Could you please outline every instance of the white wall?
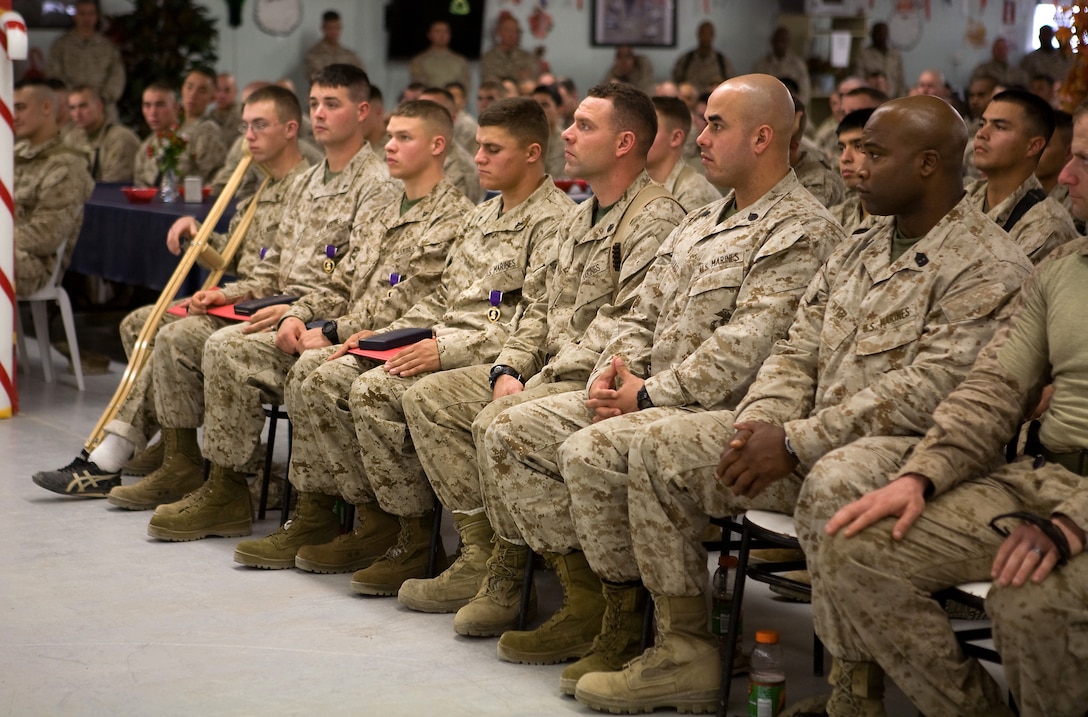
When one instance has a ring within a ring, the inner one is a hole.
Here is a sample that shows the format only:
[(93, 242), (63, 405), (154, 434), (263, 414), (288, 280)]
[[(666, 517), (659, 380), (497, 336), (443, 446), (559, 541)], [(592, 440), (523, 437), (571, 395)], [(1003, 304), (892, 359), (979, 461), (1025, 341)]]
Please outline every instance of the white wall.
[[(218, 71), (233, 71), (241, 85), (256, 79), (274, 80), (289, 75), (304, 93), (306, 85), (301, 66), (302, 55), (319, 37), (320, 14), (327, 9), (338, 9), (344, 21), (343, 42), (361, 56), (373, 82), (394, 98), (408, 81), (406, 64), (386, 62), (386, 37), (383, 25), (384, 3), (379, 0), (305, 0), (303, 25), (287, 38), (273, 38), (259, 31), (253, 20), (253, 2), (243, 4), (243, 25), (237, 29), (228, 27), (226, 3), (221, 0), (201, 0), (218, 22), (220, 39)], [(916, 47), (903, 53), (908, 81), (930, 66), (942, 69), (953, 84), (962, 87), (976, 63), (988, 58), (991, 41), (1000, 34), (1006, 37), (1014, 48), (1020, 48), (1035, 31), (1030, 25), (1034, 0), (1016, 0), (1016, 24), (1006, 25), (1002, 23), (1003, 1), (989, 0), (982, 11), (982, 0), (930, 0), (932, 19), (922, 22), (922, 36)], [(677, 48), (645, 50), (661, 79), (666, 78), (676, 57), (694, 45), (696, 26), (706, 18), (717, 25), (717, 46), (731, 58), (739, 72), (747, 71), (764, 52), (778, 12), (778, 3), (768, 0), (675, 0), (678, 7)], [(489, 1), (486, 8), (484, 49), (491, 47), (490, 31), (499, 12), (507, 9), (523, 22), (523, 46), (530, 49), (542, 44), (555, 74), (571, 76), (582, 90), (599, 81), (611, 62), (612, 49), (590, 46), (590, 14), (593, 0), (551, 0), (546, 4), (555, 24), (549, 36), (541, 40), (530, 35), (527, 20), (536, 4), (530, 0), (516, 3)], [(871, 21), (890, 19), (897, 0), (860, 0)], [(964, 38), (970, 22), (978, 22), (986, 29), (982, 48), (969, 46)], [(125, 13), (132, 7), (128, 0), (101, 0), (105, 14)], [(46, 51), (56, 31), (31, 31), (31, 44)], [(916, 0), (921, 15), (924, 2)], [(1014, 61), (1021, 53), (1013, 50)]]

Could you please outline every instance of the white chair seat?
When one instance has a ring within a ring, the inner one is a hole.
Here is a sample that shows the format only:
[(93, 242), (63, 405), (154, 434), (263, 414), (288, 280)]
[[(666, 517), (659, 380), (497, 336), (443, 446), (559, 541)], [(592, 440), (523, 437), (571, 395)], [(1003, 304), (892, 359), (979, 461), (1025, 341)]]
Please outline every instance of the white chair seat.
[(974, 582), (966, 583), (956, 586), (955, 589), (972, 596), (985, 600), (992, 585), (990, 581)]
[[(60, 311), (78, 388), (81, 392), (85, 390), (82, 368), (70, 299), (66, 291), (61, 285), (63, 277), (62, 265), (67, 242), (63, 242), (57, 251), (56, 263), (53, 273), (46, 285), (38, 291), (28, 296), (18, 298), (18, 302), (29, 302), (39, 349), (45, 381), (49, 383), (53, 382), (53, 371), (46, 301), (56, 301)], [(17, 310), (16, 317), (17, 343), (20, 361), (25, 368), (29, 366), (21, 318)]]
[(789, 515), (777, 512), (757, 510), (749, 510), (744, 513), (744, 518), (756, 526), (770, 532), (796, 539), (797, 535), (793, 517)]

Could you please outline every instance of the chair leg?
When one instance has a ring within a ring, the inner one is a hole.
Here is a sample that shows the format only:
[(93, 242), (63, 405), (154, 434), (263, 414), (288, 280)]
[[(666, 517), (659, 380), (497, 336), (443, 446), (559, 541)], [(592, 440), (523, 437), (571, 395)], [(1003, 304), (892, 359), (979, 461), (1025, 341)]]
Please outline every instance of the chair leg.
[(428, 560), (427, 577), (432, 578), (436, 577), (438, 566), (438, 557), (441, 544), (441, 525), (443, 512), (444, 508), (436, 496), (434, 503), (434, 521), (433, 521), (429, 555)]
[(534, 565), (536, 555), (530, 548), (525, 565), (523, 576), (522, 590), (517, 625), (517, 630), (521, 631), (525, 630), (527, 626), (533, 581)]
[(282, 496), (281, 518), (280, 525), (285, 525), (289, 517), (290, 506), (292, 495), (292, 485), (290, 481), (290, 472), (291, 456), (293, 440), (293, 425), (288, 416), (288, 446), (287, 467), (285, 470), (285, 481)]
[[(717, 713), (718, 717), (725, 717), (730, 696), (735, 654), (733, 647), (736, 643), (742, 608), (751, 538), (751, 533), (743, 521), (739, 526), (741, 534), (741, 541), (738, 558), (737, 572), (733, 592), (733, 602), (724, 643), (726, 647), (722, 656), (722, 666), (721, 683)], [(723, 525), (723, 543), (728, 545), (733, 531), (738, 527), (735, 522), (729, 521)]]
[(42, 364), (45, 383), (53, 383), (53, 369), (51, 357), (51, 343), (49, 339), (49, 331), (47, 309), (45, 301), (31, 301), (30, 303), (36, 337), (38, 342), (40, 358)]
[(654, 614), (654, 604), (652, 599), (647, 599), (644, 610), (642, 630), (640, 641), (640, 650), (644, 653), (653, 642)]
[(78, 390), (85, 391), (85, 387), (77, 335), (75, 327), (70, 299), (66, 291), (58, 286), (56, 299), (59, 307), (72, 362), (73, 371), (76, 377)]
[(279, 415), (279, 407), (273, 404), (270, 409), (264, 409), (268, 420), (268, 435), (258, 508), (258, 520), (265, 519), (271, 475), (272, 462)]

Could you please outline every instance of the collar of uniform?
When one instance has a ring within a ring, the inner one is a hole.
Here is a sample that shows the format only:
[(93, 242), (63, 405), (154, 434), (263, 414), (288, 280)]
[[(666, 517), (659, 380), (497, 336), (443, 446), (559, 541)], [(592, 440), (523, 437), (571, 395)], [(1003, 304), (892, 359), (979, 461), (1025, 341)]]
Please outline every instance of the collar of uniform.
[(675, 185), (680, 174), (689, 166), (680, 158), (676, 162), (663, 183), (663, 186), (671, 192), (673, 192)]
[(423, 197), (406, 212), (400, 216), (400, 201), (389, 204), (387, 210), (394, 212), (391, 221), (385, 223), (390, 229), (405, 225), (424, 221), (428, 219), (434, 210), (454, 188), (444, 177)]
[[(996, 206), (984, 213), (999, 226), (1003, 226), (1019, 201), (1032, 189), (1042, 189), (1042, 185), (1033, 172), (1012, 194), (1004, 199)], [(985, 200), (985, 190), (986, 180), (980, 180), (976, 183), (982, 183), (982, 195), (974, 205), (981, 210), (982, 204)]]
[(725, 203), (715, 202), (699, 212), (695, 219), (701, 219), (705, 217), (712, 223), (711, 227), (716, 231), (722, 231), (753, 224), (759, 221), (768, 213), (786, 196), (801, 187), (792, 167), (787, 174), (773, 187), (754, 203), (738, 211), (724, 221), (719, 223), (718, 218), (726, 207), (735, 200), (735, 190), (731, 190), (724, 199)]
[(868, 244), (862, 251), (864, 264), (873, 281), (881, 281), (900, 271), (921, 271), (938, 252), (948, 236), (972, 213), (980, 217), (986, 217), (982, 212), (974, 207), (971, 199), (965, 194), (955, 206), (931, 228), (929, 232), (919, 239), (894, 262), (890, 261), (891, 245), (896, 227), (894, 219), (876, 225), (867, 236)]
[(35, 147), (31, 147), (29, 140), (25, 139), (20, 140), (14, 147), (14, 153), (17, 158), (24, 160), (30, 160), (55, 147), (61, 144), (61, 135), (59, 132), (54, 137)]
[[(365, 165), (371, 163), (378, 163), (377, 157), (370, 147), (368, 143), (364, 142), (361, 148), (352, 158), (342, 171), (336, 174), (328, 183), (318, 182), (311, 186), (311, 196), (316, 197), (324, 197), (342, 194), (348, 191), (358, 175), (365, 170)], [(323, 177), (328, 163), (327, 158), (314, 169)]]
[(556, 187), (550, 176), (546, 176), (541, 184), (531, 195), (510, 211), (498, 216), (502, 206), (502, 198), (501, 194), (484, 203), (476, 217), (476, 224), (485, 234), (502, 231), (520, 231), (529, 223), (531, 211), (541, 203), (559, 197), (566, 198), (565, 194)]
[[(259, 203), (278, 203), (284, 200), (286, 194), (296, 179), (311, 169), (311, 164), (303, 157), (284, 177), (278, 180), (272, 178), (258, 199)], [(244, 208), (240, 202), (236, 210), (241, 212)], [(262, 168), (260, 173), (263, 181), (264, 172)], [(248, 205), (248, 199), (244, 202)]]
[(578, 235), (573, 242), (577, 245), (597, 241), (603, 238), (613, 236), (625, 212), (638, 192), (643, 188), (654, 182), (644, 169), (634, 181), (601, 219), (594, 225), (590, 226), (596, 200), (592, 199), (584, 201), (579, 205), (572, 218), (571, 227), (577, 231)]

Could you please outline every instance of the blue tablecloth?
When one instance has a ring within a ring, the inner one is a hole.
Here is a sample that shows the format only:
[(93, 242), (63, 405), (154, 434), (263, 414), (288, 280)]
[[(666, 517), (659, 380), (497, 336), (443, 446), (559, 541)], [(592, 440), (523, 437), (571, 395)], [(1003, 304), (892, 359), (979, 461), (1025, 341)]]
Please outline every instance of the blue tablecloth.
[[(83, 223), (69, 270), (82, 274), (100, 276), (107, 280), (160, 290), (166, 286), (180, 259), (167, 250), (165, 241), (168, 230), (178, 217), (188, 215), (203, 221), (213, 206), (211, 201), (199, 204), (173, 203), (165, 204), (157, 200), (147, 204), (130, 204), (121, 191), (122, 184), (99, 183), (85, 206)], [(206, 273), (194, 266), (181, 286), (180, 295), (188, 295), (198, 290)], [(216, 226), (217, 231), (225, 232), (236, 208), (232, 201)]]

